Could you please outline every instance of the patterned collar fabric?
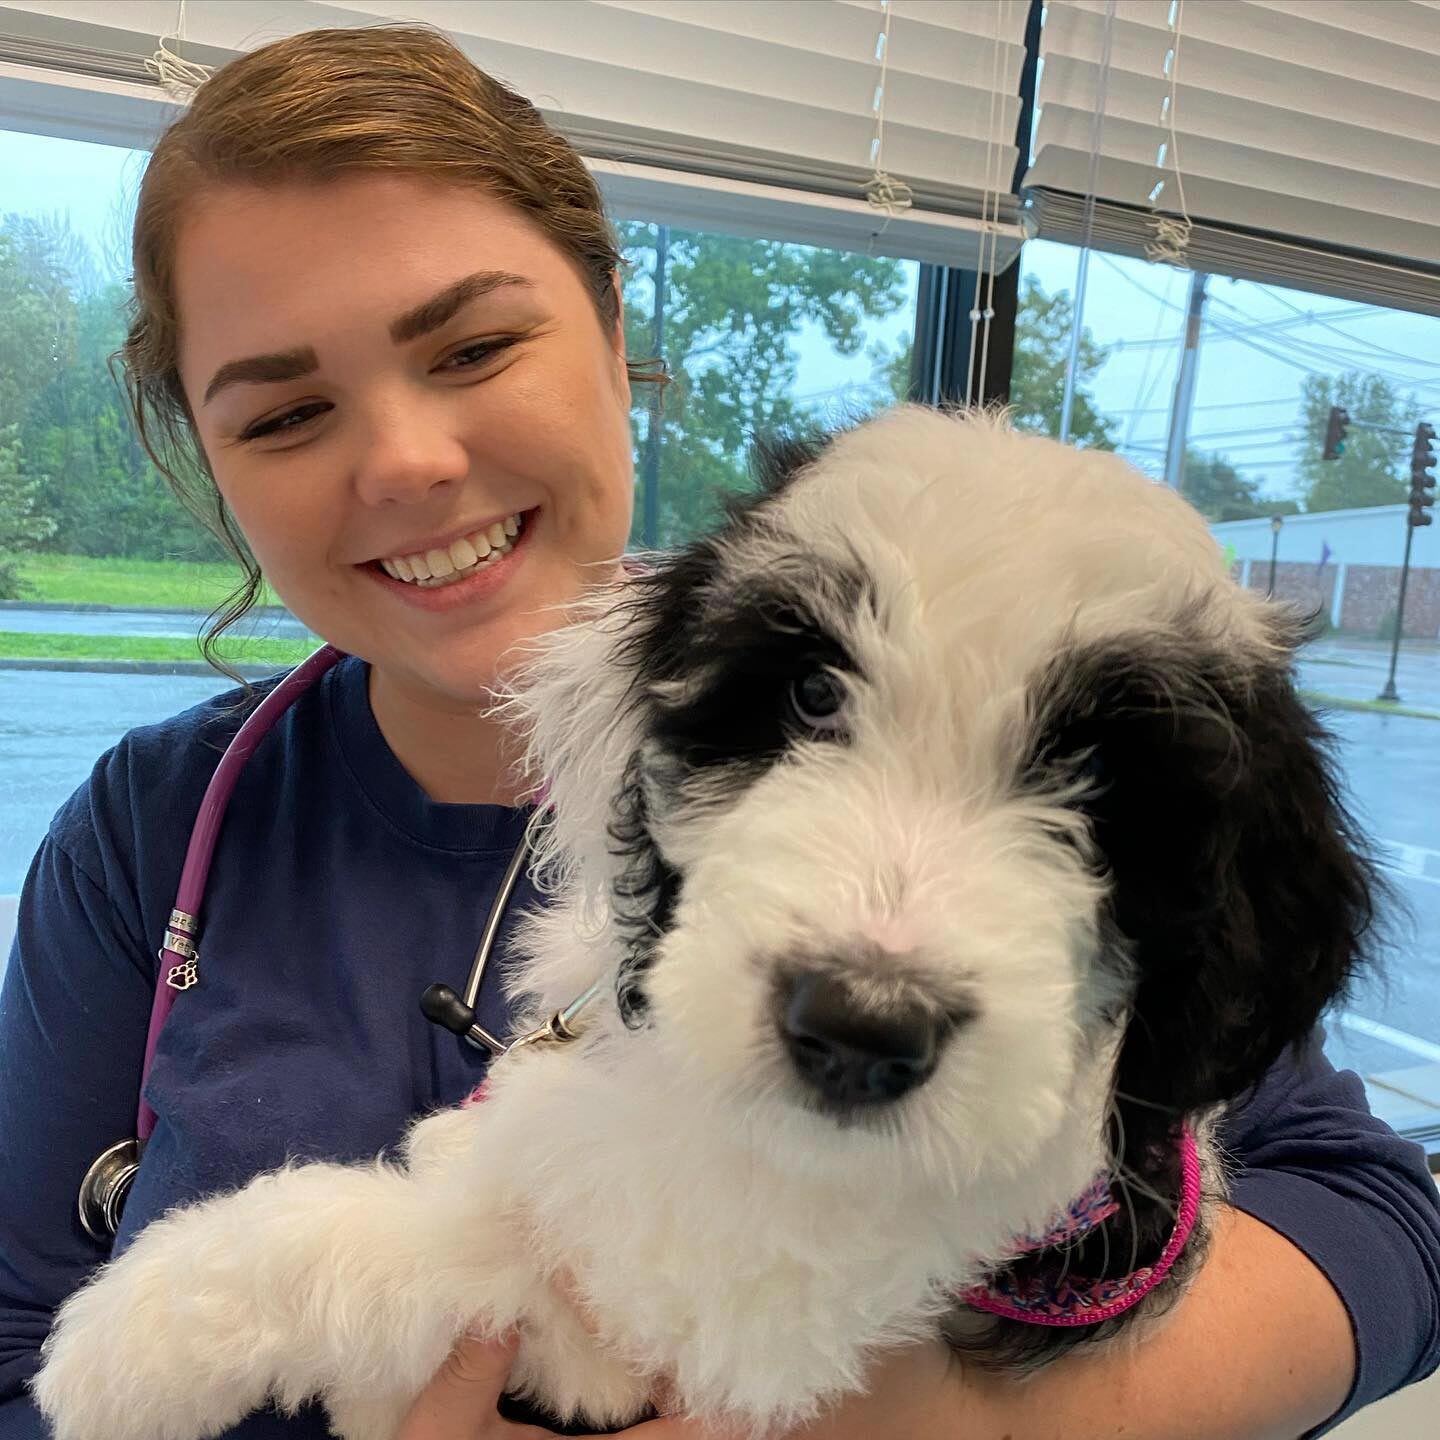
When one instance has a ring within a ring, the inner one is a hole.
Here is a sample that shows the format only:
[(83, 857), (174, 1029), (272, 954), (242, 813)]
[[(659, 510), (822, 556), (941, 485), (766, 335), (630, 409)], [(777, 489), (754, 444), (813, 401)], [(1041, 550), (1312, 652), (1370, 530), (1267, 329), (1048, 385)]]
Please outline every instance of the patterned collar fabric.
[[(1157, 1261), (1120, 1278), (1092, 1279), (1067, 1274), (1017, 1276), (1013, 1271), (1001, 1272), (986, 1283), (961, 1292), (958, 1297), (966, 1306), (1027, 1324), (1062, 1327), (1100, 1324), (1128, 1311), (1165, 1279), (1192, 1234), (1199, 1209), (1200, 1185), (1198, 1153), (1192, 1132), (1184, 1127), (1179, 1140), (1182, 1179), (1180, 1202), (1175, 1226)], [(1011, 1259), (1068, 1244), (1108, 1221), (1121, 1208), (1111, 1195), (1109, 1178), (1099, 1177), (1044, 1233), (1020, 1235), (1013, 1244)]]

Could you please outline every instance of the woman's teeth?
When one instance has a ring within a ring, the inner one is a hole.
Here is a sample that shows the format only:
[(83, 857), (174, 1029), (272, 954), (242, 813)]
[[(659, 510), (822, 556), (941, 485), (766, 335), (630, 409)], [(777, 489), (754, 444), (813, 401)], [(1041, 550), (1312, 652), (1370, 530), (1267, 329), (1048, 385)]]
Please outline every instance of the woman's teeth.
[(473, 573), (495, 563), (510, 552), (523, 524), (523, 516), (518, 512), (456, 541), (447, 547), (431, 549), (426, 552), (384, 559), (379, 562), (386, 573), (396, 580), (428, 588), (453, 584)]

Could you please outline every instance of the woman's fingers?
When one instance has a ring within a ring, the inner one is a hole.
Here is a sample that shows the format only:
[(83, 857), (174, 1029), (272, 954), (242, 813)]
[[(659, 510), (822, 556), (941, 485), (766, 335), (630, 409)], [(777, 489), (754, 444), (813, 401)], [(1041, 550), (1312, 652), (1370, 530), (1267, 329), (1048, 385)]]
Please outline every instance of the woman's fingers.
[(498, 1341), (469, 1336), (460, 1339), (442, 1366), (417, 1399), (395, 1435), (394, 1440), (542, 1440), (551, 1433), (534, 1427), (509, 1424), (496, 1411), (513, 1363), (518, 1342), (514, 1335)]

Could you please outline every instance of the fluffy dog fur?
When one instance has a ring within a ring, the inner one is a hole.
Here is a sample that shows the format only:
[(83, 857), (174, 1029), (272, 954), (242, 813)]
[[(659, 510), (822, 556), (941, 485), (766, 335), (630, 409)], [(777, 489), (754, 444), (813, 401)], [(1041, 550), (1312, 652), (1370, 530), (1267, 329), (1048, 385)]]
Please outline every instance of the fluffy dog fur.
[[(692, 1414), (787, 1427), (861, 1386), (876, 1351), (941, 1331), (988, 1363), (1034, 1367), (1093, 1333), (1024, 1326), (957, 1307), (952, 1294), (1005, 1264), (1014, 1233), (1041, 1227), (1102, 1171), (1114, 1174), (1123, 1212), (1075, 1250), (1020, 1263), (1118, 1275), (1155, 1258), (1173, 1223), (1176, 1124), (1187, 1116), (1199, 1131), (1210, 1204), (1226, 1187), (1210, 1121), (1311, 1028), (1350, 977), (1370, 925), (1373, 876), (1339, 800), (1322, 733), (1292, 690), (1290, 620), (1230, 582), (1208, 529), (1182, 501), (1115, 459), (1013, 434), (998, 420), (903, 409), (819, 445), (774, 454), (765, 487), (715, 534), (599, 599), (581, 624), (551, 636), (513, 704), (555, 808), (539, 842), (557, 901), (529, 923), (512, 986), (532, 1023), (598, 980), (606, 987), (577, 1044), (518, 1053), (495, 1066), (486, 1103), (422, 1119), (399, 1157), (365, 1168), (301, 1165), (162, 1218), (63, 1307), (36, 1390), (60, 1440), (188, 1440), (222, 1431), (269, 1397), (286, 1406), (319, 1395), (347, 1440), (384, 1440), (461, 1332), (519, 1327), (524, 1340), (513, 1384), (561, 1415), (613, 1426), (634, 1418), (663, 1378)], [(928, 1014), (942, 1039), (934, 1074), (891, 1104), (848, 1104), (816, 1093), (781, 1042), (780, 1019), (800, 977), (833, 981), (861, 1012)], [(1183, 1285), (1185, 1267), (1132, 1314), (1158, 1315)], [(828, 679), (839, 712), (816, 722)], [(1203, 1252), (1204, 1223), (1186, 1253), (1192, 1270)]]

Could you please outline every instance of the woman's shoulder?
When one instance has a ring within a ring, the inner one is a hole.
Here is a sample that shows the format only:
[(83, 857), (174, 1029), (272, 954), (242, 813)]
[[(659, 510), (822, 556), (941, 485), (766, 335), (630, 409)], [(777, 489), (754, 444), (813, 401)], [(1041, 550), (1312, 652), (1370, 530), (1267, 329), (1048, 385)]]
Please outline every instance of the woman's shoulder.
[(127, 731), (95, 761), (90, 773), (54, 815), (48, 837), (83, 867), (95, 850), (132, 850), (145, 832), (179, 832), (182, 843), (190, 830), (206, 788), (224, 752), (247, 717), (283, 676), (279, 674), (225, 689), (163, 719)]

